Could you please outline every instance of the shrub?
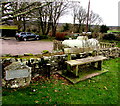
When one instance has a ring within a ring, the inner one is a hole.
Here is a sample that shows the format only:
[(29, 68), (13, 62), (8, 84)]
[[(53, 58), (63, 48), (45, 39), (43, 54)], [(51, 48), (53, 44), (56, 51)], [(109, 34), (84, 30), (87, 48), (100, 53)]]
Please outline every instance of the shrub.
[(46, 35), (40, 35), (40, 39), (48, 39), (48, 36)]
[(35, 29), (32, 29), (32, 32), (35, 32), (33, 33), (37, 32), (37, 29), (33, 28)]
[(109, 29), (110, 28), (105, 25), (102, 25), (100, 28), (100, 32), (103, 33), (107, 33), (107, 32)]
[(115, 38), (115, 40), (120, 41), (120, 35), (116, 35)]
[(67, 35), (63, 38), (66, 39), (72, 38), (73, 40), (73, 38), (68, 35)]
[(25, 31), (30, 32), (31, 32), (31, 30), (29, 28)]
[(66, 35), (67, 37), (68, 33), (66, 32), (57, 32), (55, 38), (58, 40), (64, 40), (65, 38)]
[(63, 24), (63, 28), (61, 32), (68, 31), (70, 28), (69, 24), (67, 22), (64, 26)]
[(103, 37), (103, 39), (108, 40), (115, 40), (115, 35), (113, 34), (105, 34)]

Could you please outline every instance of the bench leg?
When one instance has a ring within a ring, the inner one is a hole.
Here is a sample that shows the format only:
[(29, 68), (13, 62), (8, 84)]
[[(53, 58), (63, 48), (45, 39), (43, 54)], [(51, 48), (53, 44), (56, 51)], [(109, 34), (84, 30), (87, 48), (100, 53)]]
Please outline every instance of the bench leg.
[(78, 72), (79, 68), (78, 70), (78, 64), (76, 67), (76, 77), (78, 76)]
[(92, 62), (91, 65), (93, 67), (95, 67), (95, 63), (97, 62)]
[(102, 70), (102, 61), (98, 61), (98, 65), (97, 69), (100, 70)]

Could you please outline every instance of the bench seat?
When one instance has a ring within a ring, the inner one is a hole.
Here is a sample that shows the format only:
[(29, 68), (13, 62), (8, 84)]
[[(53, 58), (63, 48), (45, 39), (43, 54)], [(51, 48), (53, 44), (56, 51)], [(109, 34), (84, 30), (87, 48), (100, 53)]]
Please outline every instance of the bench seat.
[[(108, 58), (104, 57), (105, 56), (96, 56), (94, 57), (90, 57), (79, 59), (66, 61), (67, 65), (68, 63), (68, 68), (70, 66), (72, 66), (70, 67), (75, 66), (75, 70), (71, 70), (74, 71), (75, 71), (75, 75), (78, 76), (78, 72), (79, 68), (78, 66), (91, 63), (93, 64), (93, 67), (96, 62), (99, 63), (97, 65), (97, 69), (101, 70), (102, 66), (102, 61)], [(70, 69), (67, 70), (70, 71)]]

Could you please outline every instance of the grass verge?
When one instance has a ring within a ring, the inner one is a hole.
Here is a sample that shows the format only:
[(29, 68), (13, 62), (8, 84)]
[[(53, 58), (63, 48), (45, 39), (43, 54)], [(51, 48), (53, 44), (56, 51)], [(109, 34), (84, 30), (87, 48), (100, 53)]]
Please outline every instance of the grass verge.
[(73, 84), (69, 84), (64, 80), (51, 77), (51, 79), (47, 81), (46, 80), (42, 81), (40, 80), (30, 84), (30, 86), (23, 88), (17, 89), (7, 89), (3, 88), (2, 103), (5, 104), (117, 104), (118, 102), (118, 82), (119, 80), (120, 58), (118, 58), (114, 59), (108, 60), (103, 63), (103, 68), (109, 70), (109, 72), (103, 74), (86, 80), (79, 83), (72, 85)]

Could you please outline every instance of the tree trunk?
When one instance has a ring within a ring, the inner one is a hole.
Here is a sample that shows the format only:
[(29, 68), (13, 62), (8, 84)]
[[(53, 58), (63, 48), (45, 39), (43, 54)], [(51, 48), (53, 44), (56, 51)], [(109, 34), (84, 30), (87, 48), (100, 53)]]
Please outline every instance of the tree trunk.
[(56, 35), (56, 25), (52, 26), (52, 36), (55, 37)]
[(81, 31), (81, 22), (79, 22), (78, 31), (79, 34)]
[(23, 17), (23, 31), (26, 31), (26, 24), (25, 26), (26, 22), (25, 17)]

